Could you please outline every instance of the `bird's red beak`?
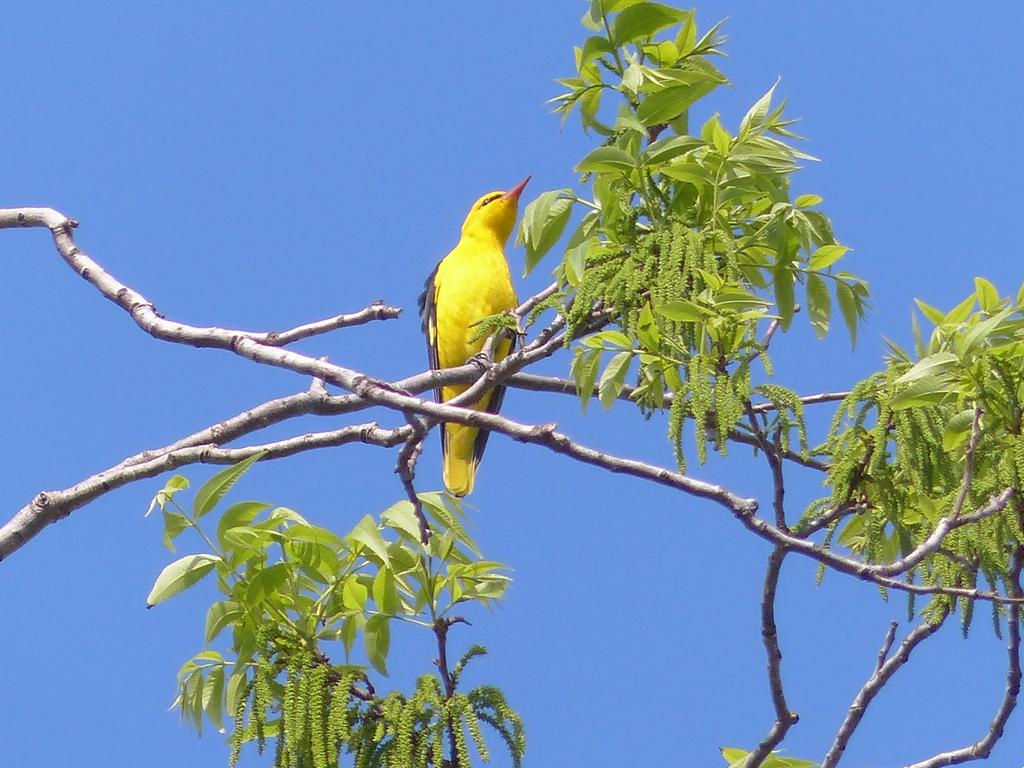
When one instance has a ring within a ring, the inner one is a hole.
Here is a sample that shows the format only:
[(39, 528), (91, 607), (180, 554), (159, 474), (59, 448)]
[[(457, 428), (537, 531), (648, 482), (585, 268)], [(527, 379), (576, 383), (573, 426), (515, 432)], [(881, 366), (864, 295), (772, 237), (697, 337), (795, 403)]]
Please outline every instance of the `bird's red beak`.
[(504, 197), (517, 201), (529, 181), (533, 177), (528, 176), (504, 194)]

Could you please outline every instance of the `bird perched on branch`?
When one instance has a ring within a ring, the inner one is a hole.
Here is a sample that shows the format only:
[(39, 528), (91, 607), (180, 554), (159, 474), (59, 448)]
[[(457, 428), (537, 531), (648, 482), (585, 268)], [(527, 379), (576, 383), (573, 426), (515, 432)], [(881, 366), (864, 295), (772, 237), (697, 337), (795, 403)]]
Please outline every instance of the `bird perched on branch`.
[[(514, 309), (517, 301), (504, 249), (515, 223), (519, 198), (530, 176), (507, 191), (495, 191), (482, 196), (473, 204), (463, 224), (460, 242), (437, 266), (427, 280), (419, 302), (431, 369), (440, 369), (461, 366), (481, 352), (486, 339), (473, 340), (474, 324), (484, 318)], [(443, 456), (443, 478), (448, 491), (458, 496), (469, 494), (473, 489), (476, 470), (484, 451), (489, 432), (460, 424), (442, 423), (440, 427)], [(504, 387), (498, 386), (482, 397), (471, 407), (490, 413), (498, 412), (504, 395)], [(468, 388), (464, 384), (440, 387), (436, 392), (438, 403), (450, 400)], [(493, 350), (495, 361), (502, 360), (511, 350), (512, 338), (499, 338)]]

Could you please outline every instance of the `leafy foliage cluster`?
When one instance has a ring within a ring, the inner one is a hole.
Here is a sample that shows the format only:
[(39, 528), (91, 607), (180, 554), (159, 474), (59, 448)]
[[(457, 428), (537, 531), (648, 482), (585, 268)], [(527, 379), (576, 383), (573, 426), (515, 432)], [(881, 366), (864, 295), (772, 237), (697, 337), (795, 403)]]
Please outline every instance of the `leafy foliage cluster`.
[[(1024, 539), (1024, 510), (1020, 502), (1024, 476), (1024, 287), (1015, 298), (1003, 298), (987, 280), (976, 278), (976, 290), (946, 314), (920, 301), (917, 305), (935, 328), (925, 343), (915, 321), (914, 355), (891, 343), (886, 368), (857, 384), (838, 410), (826, 441), (815, 450), (831, 459), (828, 479), (831, 495), (812, 504), (809, 513), (854, 504), (860, 511), (838, 530), (838, 541), (873, 563), (890, 563), (919, 545), (943, 518), (969, 514), (985, 506), (993, 496), (1010, 487), (1015, 492), (1004, 510), (951, 532), (938, 550), (908, 574), (923, 584), (975, 588), (982, 577), (990, 588), (1000, 585), (1007, 589), (1011, 553)], [(939, 612), (955, 608), (953, 598), (941, 596), (929, 608)], [(965, 628), (969, 625), (971, 603), (965, 600), (960, 606)]]
[(855, 276), (833, 269), (848, 249), (837, 242), (818, 195), (790, 196), (791, 177), (801, 160), (814, 160), (794, 147), (793, 121), (784, 117), (784, 105), (773, 105), (774, 86), (747, 111), (733, 134), (714, 113), (692, 134), (690, 117), (698, 101), (728, 81), (712, 62), (724, 41), (716, 26), (699, 36), (694, 12), (637, 0), (594, 0), (582, 23), (593, 33), (576, 52), (576, 75), (559, 81), (568, 90), (551, 101), (564, 119), (577, 110), (584, 128), (604, 140), (575, 167), (590, 190), (589, 200), (566, 188), (541, 194), (525, 211), (519, 236), (526, 247), (528, 272), (565, 232), (574, 207), (585, 209), (555, 270), (564, 292), (569, 339), (581, 334), (595, 311), (607, 315), (615, 329), (586, 338), (576, 348), (572, 371), (580, 396), (589, 399), (596, 383), (605, 408), (621, 395), (635, 359), (637, 384), (627, 394), (648, 413), (671, 402), (669, 428), (680, 466), (686, 466), (681, 437), (685, 420), (694, 419), (696, 456), (705, 460), (709, 433), (720, 451), (726, 451), (725, 437), (739, 426), (753, 393), (751, 364), (759, 358), (770, 375), (772, 364), (759, 338), (773, 319), (787, 329), (795, 311), (795, 287), (803, 284), (810, 322), (821, 337), (829, 330), (833, 294), (853, 338), (866, 307), (867, 286)]
[[(351, 753), (354, 767), (470, 765), (470, 742), (483, 760), (490, 759), (481, 726), (486, 724), (499, 735), (517, 766), (525, 753), (525, 737), (519, 716), (509, 706), (500, 690), (485, 684), (463, 693), (458, 686), (467, 663), (487, 652), (474, 644), (449, 671), (446, 658), (448, 629), (466, 621), (451, 611), (466, 602), (488, 605), (502, 596), (509, 580), (501, 563), (484, 560), (463, 524), (464, 512), (456, 499), (431, 492), (419, 496), (434, 533), (426, 547), (420, 543), (418, 522), (411, 502), (402, 501), (382, 512), (379, 522), (367, 515), (343, 538), (315, 525), (292, 510), (256, 501), (238, 502), (224, 510), (211, 537), (203, 527), (204, 519), (259, 456), (254, 456), (215, 475), (198, 490), (190, 512), (176, 498), (189, 485), (185, 477), (173, 476), (152, 502), (164, 518), (164, 543), (173, 551), (177, 537), (191, 529), (210, 550), (176, 559), (159, 574), (147, 601), (155, 606), (213, 574), (223, 598), (209, 606), (204, 632), (208, 647), (181, 666), (176, 706), (199, 732), (205, 716), (223, 733), (226, 718), (233, 718), (231, 766), (237, 761), (244, 743), (255, 742), (260, 753), (273, 739), (277, 768), (328, 768), (339, 765), (342, 753)], [(438, 672), (420, 676), (414, 692), (377, 693), (370, 678), (371, 670), (386, 677), (391, 625), (395, 620), (411, 623), (432, 632), (439, 642)], [(229, 650), (223, 652), (211, 646), (230, 629)], [(367, 665), (353, 660), (360, 636)]]

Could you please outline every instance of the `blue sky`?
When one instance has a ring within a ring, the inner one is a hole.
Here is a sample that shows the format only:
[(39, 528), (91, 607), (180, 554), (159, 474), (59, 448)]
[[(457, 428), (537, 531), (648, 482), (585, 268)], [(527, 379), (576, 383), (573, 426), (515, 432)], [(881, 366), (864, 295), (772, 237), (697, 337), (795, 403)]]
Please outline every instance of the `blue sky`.
[[(300, 347), (384, 378), (420, 371), (426, 361), (413, 304), (425, 277), (456, 240), (465, 209), (479, 194), (534, 174), (528, 194), (575, 183), (571, 167), (593, 144), (571, 123), (562, 130), (543, 104), (570, 69), (583, 3), (524, 0), (518, 3), (365, 4), (284, 10), (280, 4), (124, 3), (113, 9), (72, 2), (21, 3), (5, 8), (0, 47), (4, 87), (0, 112), (0, 206), (51, 205), (80, 220), (79, 244), (117, 276), (149, 297), (166, 316), (196, 323), (275, 330), (362, 306), (378, 297), (407, 308), (401, 320), (335, 334)], [(753, 746), (771, 724), (756, 606), (767, 550), (717, 507), (494, 438), (474, 493), (476, 533), (487, 555), (513, 565), (515, 583), (503, 605), (452, 636), (454, 643), (484, 642), (492, 651), (472, 679), (501, 685), (527, 722), (531, 765), (719, 765), (718, 746)], [(725, 70), (735, 84), (706, 103), (732, 125), (777, 78), (819, 162), (800, 174), (794, 191), (821, 193), (841, 239), (855, 249), (848, 266), (870, 281), (876, 309), (854, 354), (841, 330), (819, 345), (801, 322), (776, 344), (776, 380), (804, 392), (844, 388), (879, 365), (884, 336), (906, 341), (913, 297), (951, 307), (982, 273), (1010, 293), (1023, 279), (1015, 230), (1023, 163), (1015, 137), (1021, 121), (1020, 7), (1007, 1), (963, 6), (703, 2), (703, 25), (728, 16)], [(215, 733), (196, 738), (168, 711), (177, 665), (200, 648), (206, 590), (146, 612), (144, 596), (167, 559), (156, 518), (143, 519), (158, 479), (109, 495), (46, 531), (0, 567), (5, 678), (0, 700), (0, 737), (8, 765), (221, 765), (227, 751)], [(11, 515), (39, 490), (64, 487), (143, 448), (157, 446), (266, 399), (300, 390), (306, 383), (216, 352), (173, 347), (148, 338), (59, 262), (44, 232), (0, 232), (4, 421), (0, 507)], [(791, 706), (803, 717), (785, 744), (789, 754), (819, 760), (856, 689), (869, 673), (888, 621), (906, 614), (902, 599), (885, 604), (871, 587), (834, 575), (815, 588), (813, 565), (792, 561), (783, 572), (779, 622)], [(985, 730), (1003, 690), (1004, 650), (981, 619), (966, 642), (952, 625), (915, 653), (915, 664), (876, 701), (848, 751), (848, 765), (896, 765), (974, 740)], [(292, 506), (320, 524), (346, 530), (364, 514), (380, 511), (402, 495), (386, 450), (353, 446), (257, 467), (236, 494)], [(645, 422), (625, 406), (581, 417), (572, 399), (511, 392), (504, 412), (522, 421), (551, 421), (586, 443), (668, 465), (672, 459), (661, 419)], [(767, 471), (734, 448), (734, 459), (694, 470), (749, 495), (767, 493)], [(400, 632), (394, 639), (393, 680), (405, 686), (430, 663), (429, 638)], [(991, 762), (1009, 766), (1024, 750), (1024, 727), (1016, 720)], [(439, 485), (439, 450), (432, 439), (419, 469), (422, 486)], [(815, 480), (792, 473), (794, 503), (816, 494)], [(544, 265), (517, 287), (524, 297), (547, 282)], [(247, 754), (242, 765), (268, 764)]]

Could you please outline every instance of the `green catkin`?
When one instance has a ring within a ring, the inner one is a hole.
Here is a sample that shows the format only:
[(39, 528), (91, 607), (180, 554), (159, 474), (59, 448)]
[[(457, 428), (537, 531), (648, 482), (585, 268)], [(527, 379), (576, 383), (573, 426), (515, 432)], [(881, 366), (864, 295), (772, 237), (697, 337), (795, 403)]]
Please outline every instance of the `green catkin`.
[(328, 764), (326, 744), (326, 700), (328, 667), (324, 664), (315, 664), (307, 673), (309, 680), (309, 686), (307, 704), (307, 718), (309, 723), (311, 755), (313, 768), (327, 768)]
[(961, 625), (962, 637), (967, 638), (970, 626), (973, 620), (975, 601), (966, 599), (960, 601)]
[(482, 733), (480, 727), (479, 722), (474, 712), (467, 706), (465, 714), (465, 722), (469, 730), (471, 737), (480, 757), (483, 762), (490, 762), (490, 754)]
[(565, 292), (558, 291), (544, 300), (537, 303), (528, 314), (525, 322), (526, 328), (530, 328), (542, 314), (550, 310), (562, 311), (562, 302), (565, 298)]
[(258, 753), (262, 754), (265, 749), (265, 735), (266, 715), (272, 704), (271, 689), (271, 682), (273, 675), (273, 669), (269, 660), (261, 655), (257, 663), (253, 696), (253, 704), (250, 716), (257, 742)]
[(715, 377), (714, 390), (714, 408), (716, 420), (717, 449), (722, 456), (727, 456), (727, 438), (735, 424), (732, 420), (735, 410), (735, 400), (729, 376), (720, 374)]
[(713, 406), (713, 393), (708, 380), (708, 374), (706, 360), (703, 355), (696, 355), (690, 358), (688, 369), (688, 383), (690, 390), (690, 411), (694, 419), (696, 450), (699, 463), (704, 464), (707, 459), (707, 436), (708, 416)]
[(889, 438), (891, 411), (887, 404), (882, 406), (877, 419), (875, 427), (871, 431), (873, 451), (869, 468), (870, 472), (878, 472), (884, 465), (888, 457), (887, 445)]
[(736, 282), (740, 281), (742, 274), (739, 263), (739, 252), (735, 240), (731, 238), (727, 238), (725, 247), (722, 258), (723, 260), (723, 271), (727, 280)]
[(501, 691), (490, 686), (482, 686), (469, 693), (468, 699), (473, 712), (480, 721), (488, 724), (499, 734), (505, 743), (513, 760), (513, 765), (519, 768), (526, 749), (526, 740), (520, 717), (508, 706)]
[(413, 733), (416, 716), (421, 705), (421, 701), (418, 692), (407, 701), (398, 716), (395, 741), (393, 750), (395, 757), (396, 764), (402, 766), (410, 766), (414, 764), (413, 745)]
[(338, 755), (344, 743), (348, 741), (350, 734), (348, 711), (350, 695), (350, 689), (355, 680), (355, 673), (346, 670), (335, 685), (331, 695), (328, 714), (326, 739), (329, 752), (333, 759)]
[(275, 751), (273, 764), (275, 768), (286, 768), (285, 745), (286, 742), (283, 730), (283, 722), (279, 722), (279, 731), (275, 740)]
[(285, 738), (286, 746), (286, 752), (293, 757), (297, 752), (301, 739), (301, 733), (299, 711), (300, 707), (299, 684), (302, 674), (302, 667), (304, 660), (303, 654), (297, 653), (290, 660), (288, 668), (285, 689), (282, 701), (283, 706), (282, 711), (283, 724), (281, 737)]
[(789, 432), (794, 426), (797, 431), (801, 455), (807, 458), (810, 452), (807, 440), (806, 425), (804, 415), (804, 404), (796, 393), (784, 387), (772, 384), (761, 384), (755, 390), (764, 396), (778, 411), (780, 418), (785, 424), (783, 431), (783, 448), (789, 450)]
[(682, 446), (682, 433), (686, 417), (690, 412), (688, 399), (684, 397), (682, 392), (677, 392), (671, 403), (668, 422), (669, 437), (672, 443), (678, 468), (681, 473), (686, 473), (686, 462), (685, 453)]
[(703, 238), (700, 249), (702, 253), (701, 264), (703, 269), (711, 274), (719, 275), (719, 268), (718, 259), (713, 248), (704, 248)]
[(444, 718), (439, 711), (439, 720), (433, 732), (433, 739), (434, 761), (436, 765), (441, 765), (444, 752)]
[(463, 718), (468, 705), (464, 695), (456, 694), (450, 698), (445, 707), (444, 717), (451, 732), (454, 736), (456, 752), (454, 756), (460, 766), (471, 766), (470, 759)]
[(244, 717), (247, 709), (248, 693), (248, 686), (246, 691), (240, 699), (234, 715), (234, 725), (231, 737), (231, 751), (228, 764), (230, 768), (234, 768), (239, 760), (241, 750), (245, 740), (245, 732)]
[(305, 764), (304, 756), (309, 753), (309, 733), (310, 727), (308, 715), (308, 704), (310, 693), (310, 677), (308, 673), (312, 659), (306, 654), (303, 659), (303, 663), (298, 672), (299, 678), (296, 687), (294, 709), (294, 739), (290, 744), (290, 750), (294, 756), (297, 756), (301, 764)]
[(416, 768), (428, 768), (429, 742), (426, 732), (422, 732), (416, 742), (414, 758), (412, 765)]

